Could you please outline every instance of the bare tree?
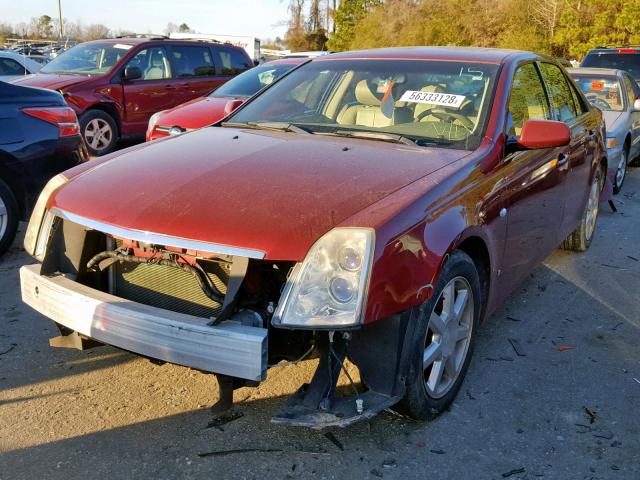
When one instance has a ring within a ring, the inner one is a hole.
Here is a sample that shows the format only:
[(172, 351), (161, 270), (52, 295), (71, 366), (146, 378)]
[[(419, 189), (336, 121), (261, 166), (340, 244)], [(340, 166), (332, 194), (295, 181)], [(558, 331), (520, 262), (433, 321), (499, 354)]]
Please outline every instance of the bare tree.
[(531, 0), (529, 3), (529, 15), (532, 21), (541, 27), (549, 40), (554, 37), (560, 16), (563, 0)]
[(92, 24), (87, 26), (84, 32), (83, 36), (85, 40), (95, 40), (104, 38), (108, 37), (110, 33), (109, 28), (102, 24)]

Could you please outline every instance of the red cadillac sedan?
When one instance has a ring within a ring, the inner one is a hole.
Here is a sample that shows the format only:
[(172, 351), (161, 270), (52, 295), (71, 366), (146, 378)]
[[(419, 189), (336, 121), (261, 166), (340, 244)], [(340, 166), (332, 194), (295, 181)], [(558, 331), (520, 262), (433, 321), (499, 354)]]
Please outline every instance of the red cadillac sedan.
[(151, 116), (146, 134), (147, 141), (178, 134), (210, 125), (222, 119), (260, 90), (301, 63), (307, 62), (308, 58), (288, 58), (265, 63), (239, 75), (206, 96), (197, 98), (174, 108), (158, 112)]
[[(23, 301), (56, 322), (61, 334), (51, 344), (85, 348), (88, 338), (148, 357), (217, 374), (222, 389), (217, 410), (230, 406), (234, 388), (264, 381), (268, 367), (282, 360), (299, 360), (314, 354), (321, 359), (315, 375), (274, 415), (273, 422), (310, 427), (344, 426), (393, 406), (418, 419), (429, 419), (453, 402), (469, 365), (479, 326), (556, 246), (584, 252), (593, 240), (607, 159), (603, 119), (555, 60), (532, 53), (491, 49), (418, 47), (351, 52), (313, 59), (276, 81), (216, 126), (134, 147), (74, 168), (54, 178), (43, 191), (28, 228), (24, 246), (40, 263), (21, 268)], [(336, 382), (347, 358), (359, 368), (361, 384), (349, 396), (336, 393)]]

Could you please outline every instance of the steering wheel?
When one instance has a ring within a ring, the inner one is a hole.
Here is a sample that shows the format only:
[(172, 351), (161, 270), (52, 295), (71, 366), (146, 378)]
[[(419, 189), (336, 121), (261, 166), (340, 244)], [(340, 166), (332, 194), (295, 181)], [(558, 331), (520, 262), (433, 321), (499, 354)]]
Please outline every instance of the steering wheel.
[(447, 110), (441, 109), (433, 108), (421, 112), (416, 118), (417, 122), (429, 115), (432, 115), (440, 120), (448, 120), (452, 121), (457, 120), (466, 128), (471, 131), (473, 128), (473, 122), (463, 115), (459, 113), (451, 112)]
[(591, 94), (593, 95), (588, 95), (587, 98), (590, 103), (598, 108), (602, 109), (607, 110), (611, 109), (611, 107), (608, 102), (607, 102), (596, 95)]

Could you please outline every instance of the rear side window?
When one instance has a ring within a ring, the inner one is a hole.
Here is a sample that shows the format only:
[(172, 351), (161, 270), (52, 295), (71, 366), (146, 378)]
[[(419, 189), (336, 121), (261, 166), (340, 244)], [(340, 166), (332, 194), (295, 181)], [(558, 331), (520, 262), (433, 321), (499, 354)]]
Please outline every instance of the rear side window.
[(589, 53), (582, 62), (581, 67), (591, 67), (617, 69), (629, 72), (633, 78), (640, 78), (640, 50), (634, 50), (633, 53), (603, 52), (597, 53)]
[(559, 67), (555, 65), (547, 63), (539, 63), (540, 69), (549, 94), (553, 112), (555, 119), (565, 122), (568, 122), (578, 116), (574, 100), (574, 96), (566, 78)]
[(629, 108), (632, 108), (635, 100), (637, 97), (636, 92), (634, 87), (634, 83), (629, 76), (625, 74), (623, 77), (627, 95), (629, 103)]
[(519, 136), (526, 120), (533, 119), (546, 120), (551, 119), (549, 107), (541, 80), (537, 70), (534, 64), (526, 64), (518, 68), (514, 76), (513, 84), (509, 99), (509, 103), (507, 125), (506, 129), (509, 136)]
[(216, 75), (216, 71), (210, 50), (204, 46), (187, 46), (177, 45), (171, 47), (171, 60), (175, 77), (211, 76)]
[(8, 58), (0, 58), (0, 76), (7, 75), (22, 75), (26, 73), (25, 68), (21, 66), (18, 62), (12, 59)]
[(232, 48), (220, 47), (214, 47), (214, 53), (218, 56), (222, 69), (222, 75), (236, 75), (245, 71), (253, 67), (244, 51)]

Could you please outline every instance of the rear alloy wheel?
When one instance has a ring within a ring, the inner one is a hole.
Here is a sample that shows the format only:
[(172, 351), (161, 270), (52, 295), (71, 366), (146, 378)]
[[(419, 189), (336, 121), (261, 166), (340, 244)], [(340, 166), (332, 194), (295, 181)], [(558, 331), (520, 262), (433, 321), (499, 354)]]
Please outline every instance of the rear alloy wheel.
[(91, 156), (99, 156), (104, 155), (110, 152), (114, 149), (118, 139), (117, 128), (116, 124), (112, 117), (105, 112), (98, 110), (89, 110), (80, 116), (80, 124), (82, 135)]
[(621, 190), (624, 181), (626, 176), (628, 157), (628, 150), (626, 146), (622, 151), (618, 167), (616, 171), (613, 188), (613, 193), (618, 194)]
[(10, 247), (15, 237), (18, 224), (18, 206), (14, 194), (6, 183), (0, 180), (0, 256)]
[(589, 248), (595, 232), (597, 219), (599, 212), (600, 195), (602, 190), (604, 176), (602, 168), (599, 168), (594, 176), (590, 187), (588, 200), (581, 220), (578, 226), (563, 242), (560, 246), (564, 249), (576, 251), (585, 251)]
[(480, 283), (478, 273), (472, 260), (465, 252), (455, 251), (447, 262), (434, 289), (434, 294), (423, 306), (414, 310), (414, 325), (412, 338), (409, 344), (411, 360), (411, 367), (407, 377), (407, 391), (401, 407), (413, 418), (424, 420), (432, 418), (447, 407), (454, 399), (466, 373), (472, 354), (474, 334), (478, 324), (481, 307)]

